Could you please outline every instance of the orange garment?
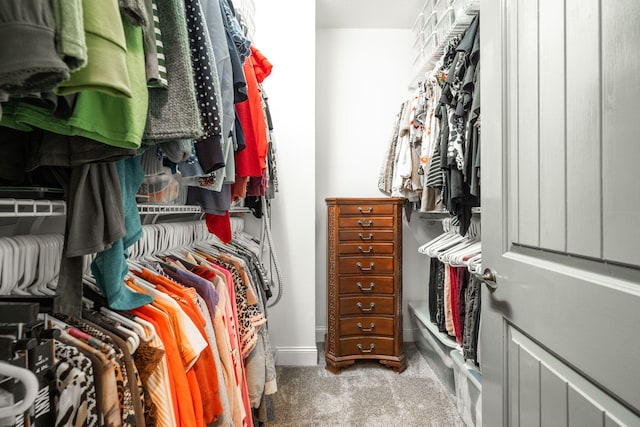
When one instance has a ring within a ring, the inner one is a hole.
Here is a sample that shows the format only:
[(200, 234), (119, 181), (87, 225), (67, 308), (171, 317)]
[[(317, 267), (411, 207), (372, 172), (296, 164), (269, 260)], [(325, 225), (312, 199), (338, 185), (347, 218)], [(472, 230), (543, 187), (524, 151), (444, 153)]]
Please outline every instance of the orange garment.
[(186, 374), (192, 396), (195, 417), (196, 419), (196, 427), (206, 427), (205, 417), (204, 414), (203, 397), (201, 392), (202, 390), (202, 386), (199, 382), (199, 380), (194, 368), (187, 370)]
[(156, 416), (156, 427), (172, 427), (177, 425), (176, 411), (172, 397), (172, 389), (166, 355), (164, 355), (165, 349), (164, 344), (155, 331), (155, 327), (151, 324), (136, 321), (144, 331), (146, 340), (148, 340), (148, 344), (162, 351), (163, 355), (161, 361), (143, 383), (157, 409)]
[(150, 305), (146, 305), (130, 311), (144, 320), (148, 321), (152, 324), (163, 343), (165, 348), (165, 354), (170, 374), (169, 379), (173, 393), (171, 397), (175, 409), (177, 426), (197, 426), (192, 396), (190, 386), (171, 326), (170, 322), (167, 315), (157, 308)]
[[(204, 419), (206, 424), (216, 421), (223, 412), (222, 406), (219, 395), (219, 387), (217, 377), (217, 367), (215, 363), (215, 359), (211, 348), (207, 346), (200, 355), (193, 367), (197, 378), (202, 397)], [(140, 275), (148, 281), (156, 285), (156, 289), (165, 293), (171, 297), (177, 302), (194, 323), (202, 335), (206, 337), (205, 324), (205, 320), (202, 316), (195, 303), (193, 296), (179, 284), (163, 276), (144, 270)]]
[(186, 373), (195, 422), (194, 424), (185, 424), (189, 426), (200, 427), (205, 427), (202, 396), (200, 386), (195, 371), (191, 369), (198, 359), (203, 350), (208, 346), (207, 342), (182, 308), (170, 297), (156, 289), (150, 290), (145, 289), (138, 285), (132, 277), (126, 280), (128, 286), (139, 292), (150, 294), (155, 297), (151, 306), (157, 308), (167, 315), (169, 331), (171, 330), (176, 341), (182, 362), (182, 368)]

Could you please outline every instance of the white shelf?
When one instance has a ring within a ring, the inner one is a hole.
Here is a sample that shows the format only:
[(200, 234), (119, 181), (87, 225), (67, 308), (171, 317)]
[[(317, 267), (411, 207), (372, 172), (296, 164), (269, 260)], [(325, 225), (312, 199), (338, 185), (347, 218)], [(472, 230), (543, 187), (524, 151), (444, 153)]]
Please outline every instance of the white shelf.
[(409, 308), (431, 334), (434, 337), (445, 346), (452, 349), (461, 350), (460, 346), (455, 339), (439, 331), (437, 326), (430, 321), (428, 305), (427, 301), (414, 301), (409, 303)]
[(419, 82), (425, 80), (426, 74), (432, 71), (440, 58), (444, 53), (444, 49), (454, 36), (464, 33), (474, 19), (475, 15), (478, 11), (479, 5), (478, 1), (468, 0), (463, 1), (457, 0), (448, 8), (441, 18), (437, 21), (434, 32), (436, 33), (436, 46), (428, 57), (422, 57), (422, 60), (415, 69), (415, 74), (409, 85), (409, 90), (414, 90), (417, 86)]
[(431, 221), (440, 221), (447, 218), (451, 218), (452, 216), (450, 212), (445, 210), (446, 211), (433, 211), (419, 212), (419, 217), (426, 220)]
[(165, 205), (143, 204), (138, 204), (138, 210), (140, 214), (181, 214), (198, 213), (202, 213), (202, 209), (198, 206), (186, 205)]
[(23, 199), (0, 199), (0, 217), (37, 217), (58, 216), (62, 216), (66, 215), (66, 203), (62, 200), (45, 200)]

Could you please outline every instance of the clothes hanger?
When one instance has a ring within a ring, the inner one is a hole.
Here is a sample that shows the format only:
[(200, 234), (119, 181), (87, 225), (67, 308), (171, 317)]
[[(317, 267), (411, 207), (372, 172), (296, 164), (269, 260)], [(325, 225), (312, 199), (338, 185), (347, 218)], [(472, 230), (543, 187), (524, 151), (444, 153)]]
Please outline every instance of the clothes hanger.
[(47, 257), (48, 263), (46, 271), (45, 279), (39, 288), (42, 293), (46, 295), (53, 296), (56, 294), (55, 288), (57, 287), (57, 279), (59, 276), (60, 266), (62, 255), (62, 249), (63, 237), (60, 235), (48, 235), (43, 237), (45, 242), (45, 247), (48, 252)]
[[(144, 335), (140, 338), (146, 342), (150, 342), (156, 338), (156, 334), (155, 327), (150, 322), (143, 319), (139, 317), (134, 315), (133, 318), (134, 321), (143, 327)], [(151, 331), (148, 334), (147, 331)]]
[(35, 295), (44, 295), (43, 287), (46, 287), (47, 281), (49, 277), (48, 269), (50, 268), (49, 249), (45, 236), (38, 235), (40, 236), (33, 236), (33, 244), (38, 248), (34, 251), (38, 253), (37, 264), (37, 271), (35, 275), (35, 280), (30, 284), (29, 292)]
[(13, 266), (13, 260), (12, 258), (14, 255), (10, 246), (6, 243), (6, 239), (0, 238), (0, 294), (7, 295), (11, 293), (11, 290), (14, 285), (12, 266)]
[(445, 218), (442, 223), (443, 229), (443, 233), (438, 236), (430, 241), (424, 244), (419, 248), (419, 252), (424, 254), (428, 253), (430, 248), (436, 247), (447, 240), (454, 238), (459, 235), (453, 225), (452, 227), (453, 219), (451, 218)]
[(422, 245), (418, 248), (418, 252), (424, 254), (426, 254), (429, 247), (430, 247), (445, 239), (450, 238), (454, 235), (454, 233), (447, 231), (444, 232), (428, 242)]
[(39, 388), (39, 383), (35, 374), (27, 369), (12, 365), (7, 362), (0, 361), (0, 376), (5, 376), (14, 378), (21, 382), (24, 386), (25, 394), (21, 401), (7, 407), (0, 407), (0, 419), (2, 419), (16, 416), (25, 412), (33, 405), (37, 396)]
[(465, 245), (457, 246), (442, 254), (439, 257), (440, 260), (449, 264), (452, 266), (461, 267), (466, 267), (467, 265), (464, 260), (465, 257), (469, 257), (477, 254), (481, 252), (481, 242), (468, 241)]
[(6, 242), (11, 248), (13, 254), (13, 278), (14, 284), (11, 293), (18, 295), (29, 295), (27, 289), (30, 284), (28, 277), (25, 277), (25, 263), (28, 256), (25, 246), (22, 240), (17, 238), (18, 236), (7, 237)]
[(213, 256), (219, 255), (221, 251), (219, 247), (213, 245), (208, 242), (208, 243), (199, 242), (194, 245), (194, 249), (204, 255), (208, 255)]
[(194, 252), (191, 254), (200, 264), (204, 263), (208, 265), (211, 263), (203, 256), (199, 253), (198, 252)]
[[(138, 333), (140, 332), (144, 333), (141, 327), (123, 316), (115, 317), (116, 316), (114, 312), (112, 312), (102, 305), (97, 308), (93, 300), (83, 296), (82, 300), (85, 307), (91, 309), (100, 311), (103, 316), (107, 317), (116, 322), (113, 326), (125, 336), (124, 340), (130, 353), (133, 355), (140, 345), (141, 338)], [(140, 330), (133, 330), (133, 325)]]
[(147, 337), (144, 329), (141, 324), (117, 313), (108, 308), (104, 307), (100, 307), (100, 312), (105, 315), (105, 316), (117, 321), (131, 331), (135, 332), (139, 339), (143, 341), (148, 342), (152, 339)]
[(464, 239), (463, 240), (447, 248), (442, 251), (437, 253), (437, 258), (442, 262), (449, 264), (450, 262), (450, 254), (466, 249), (470, 244), (469, 240)]
[(138, 334), (132, 330), (125, 327), (121, 324), (120, 324), (115, 327), (127, 337), (125, 342), (130, 353), (134, 354), (140, 345), (141, 340)]
[(426, 253), (431, 257), (437, 257), (440, 252), (449, 248), (454, 245), (459, 243), (465, 240), (465, 237), (458, 234), (452, 234), (447, 238), (442, 240), (431, 246), (426, 249)]
[(467, 269), (472, 273), (476, 273), (480, 274), (482, 269), (482, 265), (481, 261), (482, 261), (481, 253), (472, 257), (467, 260)]

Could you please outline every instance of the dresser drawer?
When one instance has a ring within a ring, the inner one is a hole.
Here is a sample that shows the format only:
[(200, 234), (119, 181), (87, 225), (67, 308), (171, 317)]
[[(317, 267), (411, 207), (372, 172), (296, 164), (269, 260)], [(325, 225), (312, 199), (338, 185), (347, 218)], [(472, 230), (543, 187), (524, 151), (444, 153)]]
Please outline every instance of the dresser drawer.
[(342, 294), (356, 293), (364, 295), (371, 294), (394, 294), (394, 278), (391, 276), (367, 276), (367, 278), (350, 276), (339, 276), (339, 293)]
[(343, 257), (339, 258), (339, 272), (342, 274), (361, 274), (365, 275), (370, 274), (393, 274), (394, 270), (394, 257), (368, 256), (361, 256), (357, 257)]
[(339, 215), (362, 215), (366, 216), (377, 215), (393, 215), (396, 206), (388, 204), (380, 205), (373, 204), (369, 204), (365, 203), (356, 205), (341, 205), (339, 208)]
[(355, 296), (351, 297), (340, 297), (339, 302), (339, 315), (345, 315), (356, 314), (360, 315), (365, 314), (384, 314), (393, 315), (395, 314), (394, 305), (394, 297), (376, 296)]
[(356, 228), (365, 230), (375, 228), (392, 228), (394, 225), (394, 217), (390, 216), (374, 216), (370, 217), (340, 217), (338, 221), (339, 228)]
[(366, 255), (386, 254), (388, 255), (394, 253), (394, 246), (392, 242), (384, 243), (339, 243), (339, 255), (357, 254)]
[(393, 355), (394, 347), (394, 342), (393, 338), (377, 337), (355, 337), (353, 338), (344, 338), (339, 340), (339, 352), (342, 356), (347, 355)]
[(355, 317), (341, 318), (339, 321), (339, 332), (341, 336), (351, 336), (358, 335), (365, 336), (370, 335), (381, 336), (393, 336), (394, 332), (394, 317), (368, 316), (361, 316), (359, 317)]
[(339, 230), (338, 237), (340, 241), (354, 241), (367, 243), (380, 242), (394, 242), (395, 235), (393, 230), (366, 230), (362, 231), (350, 230)]
[(359, 359), (378, 359), (380, 363), (401, 373), (406, 367), (406, 359), (402, 345), (402, 270), (403, 236), (402, 227), (404, 199), (395, 197), (373, 198), (327, 198), (327, 332), (325, 344), (326, 369), (336, 374)]

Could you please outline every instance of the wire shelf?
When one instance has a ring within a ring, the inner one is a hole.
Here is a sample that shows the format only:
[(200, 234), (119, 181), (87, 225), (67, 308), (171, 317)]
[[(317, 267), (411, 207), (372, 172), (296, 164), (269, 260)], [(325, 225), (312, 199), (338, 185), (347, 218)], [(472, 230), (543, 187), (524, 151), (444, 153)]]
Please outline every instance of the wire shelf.
[(186, 205), (165, 205), (143, 204), (138, 204), (138, 210), (140, 214), (180, 214), (199, 213), (203, 212), (200, 206)]
[(56, 216), (62, 216), (66, 215), (66, 203), (61, 200), (46, 200), (24, 199), (0, 199), (0, 217), (33, 217)]

